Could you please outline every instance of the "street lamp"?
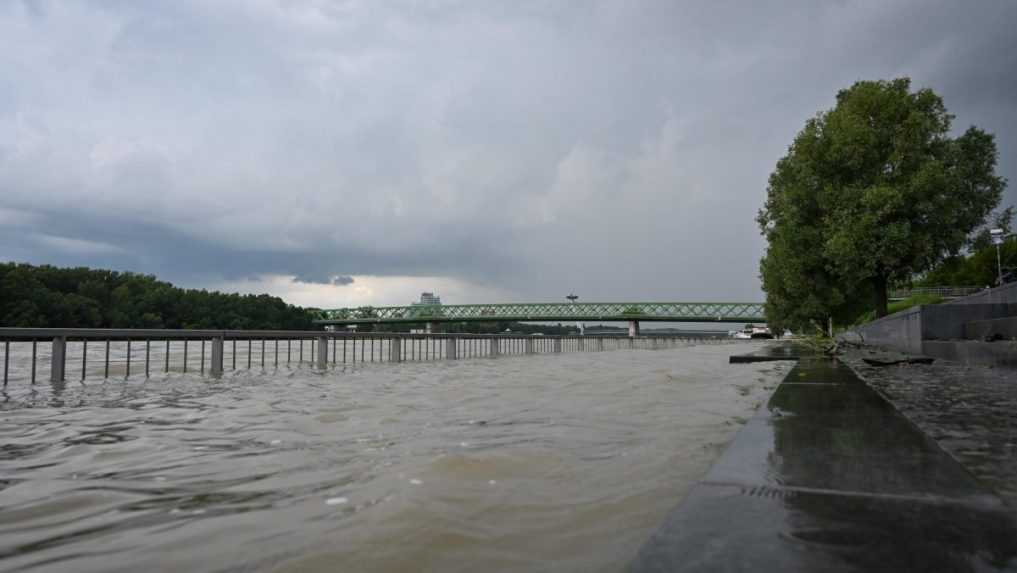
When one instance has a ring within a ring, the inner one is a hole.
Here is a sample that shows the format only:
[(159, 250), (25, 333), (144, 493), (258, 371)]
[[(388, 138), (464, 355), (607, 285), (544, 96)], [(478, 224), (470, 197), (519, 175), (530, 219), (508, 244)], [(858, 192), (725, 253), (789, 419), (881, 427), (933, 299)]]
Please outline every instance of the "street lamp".
[(997, 286), (1001, 286), (1003, 282), (1001, 263), (1000, 246), (1003, 242), (1004, 238), (1004, 230), (1000, 228), (990, 230), (990, 234), (992, 242), (995, 245), (997, 253), (997, 269), (998, 273)]
[[(575, 304), (579, 297), (573, 293), (570, 293), (570, 295), (567, 295), (565, 298), (570, 301), (571, 304)], [(582, 322), (577, 320), (577, 325), (579, 329), (581, 336), (585, 334), (584, 326)]]

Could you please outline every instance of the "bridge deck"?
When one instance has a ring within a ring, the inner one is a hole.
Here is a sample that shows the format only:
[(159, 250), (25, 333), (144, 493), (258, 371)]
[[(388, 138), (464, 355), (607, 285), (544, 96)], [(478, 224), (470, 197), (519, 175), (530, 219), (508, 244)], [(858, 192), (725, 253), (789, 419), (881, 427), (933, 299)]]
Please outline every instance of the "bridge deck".
[(583, 303), (534, 303), (447, 305), (418, 305), (387, 307), (366, 307), (323, 310), (317, 324), (462, 322), (475, 321), (575, 321), (588, 320), (611, 321), (726, 322), (738, 323), (765, 322), (763, 303), (729, 302), (587, 302)]

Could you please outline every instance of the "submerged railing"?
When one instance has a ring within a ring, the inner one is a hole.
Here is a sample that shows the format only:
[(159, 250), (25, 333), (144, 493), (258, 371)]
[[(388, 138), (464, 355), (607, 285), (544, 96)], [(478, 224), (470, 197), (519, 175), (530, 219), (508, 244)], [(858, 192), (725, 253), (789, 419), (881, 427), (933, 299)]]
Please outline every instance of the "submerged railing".
[(52, 381), (65, 381), (71, 371), (84, 380), (88, 377), (113, 377), (150, 376), (154, 372), (193, 372), (220, 377), (226, 370), (278, 368), (282, 365), (309, 364), (324, 371), (330, 365), (384, 362), (451, 360), (479, 357), (607, 350), (629, 348), (655, 349), (675, 346), (693, 337), (673, 334), (630, 337), (622, 335), (573, 336), (501, 334), (425, 334), (300, 331), (201, 330), (0, 328), (0, 347), (3, 353), (3, 387), (12, 379), (24, 379), (34, 384), (41, 375)]

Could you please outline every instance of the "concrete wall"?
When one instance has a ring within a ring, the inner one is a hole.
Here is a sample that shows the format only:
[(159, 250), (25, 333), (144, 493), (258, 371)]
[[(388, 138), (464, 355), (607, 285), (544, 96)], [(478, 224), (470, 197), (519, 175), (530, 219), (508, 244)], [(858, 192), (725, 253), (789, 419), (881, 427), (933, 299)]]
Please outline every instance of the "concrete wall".
[(1010, 316), (1017, 314), (1017, 304), (984, 304), (967, 303), (958, 305), (946, 304), (922, 306), (921, 331), (922, 339), (929, 340), (938, 340), (961, 339), (965, 338), (964, 324), (971, 321), (999, 318)]
[(922, 306), (917, 306), (873, 321), (856, 328), (855, 333), (860, 336), (865, 344), (884, 346), (907, 352), (918, 354), (922, 353)]
[(987, 338), (1017, 340), (1017, 316), (1010, 317), (971, 321), (964, 324), (964, 338), (970, 340), (984, 340)]
[[(1017, 316), (1017, 282), (993, 289), (989, 289), (948, 303), (917, 306), (859, 326), (851, 334), (857, 335), (863, 343), (887, 347), (914, 354), (923, 354), (961, 362), (1006, 365), (1014, 365), (1014, 348), (993, 343), (989, 347), (982, 343), (969, 344), (966, 338), (965, 324), (974, 321)], [(849, 335), (849, 340), (856, 337)]]
[(865, 344), (884, 346), (907, 352), (919, 354), (923, 352), (923, 340), (957, 340), (965, 338), (964, 324), (968, 322), (1017, 315), (1017, 304), (974, 304), (952, 305), (941, 304), (939, 305), (921, 305), (893, 314), (857, 327), (855, 331)]
[(975, 294), (953, 300), (943, 304), (954, 305), (985, 304), (993, 304), (1004, 303), (1017, 304), (1017, 282), (1013, 282), (999, 287), (985, 290)]

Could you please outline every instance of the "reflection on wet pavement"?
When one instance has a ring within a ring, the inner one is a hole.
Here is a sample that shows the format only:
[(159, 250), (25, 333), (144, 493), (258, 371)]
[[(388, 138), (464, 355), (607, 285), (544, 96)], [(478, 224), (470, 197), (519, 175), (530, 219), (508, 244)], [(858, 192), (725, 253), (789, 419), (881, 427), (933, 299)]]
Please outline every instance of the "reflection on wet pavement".
[(747, 424), (704, 479), (664, 523), (631, 566), (634, 571), (710, 570), (859, 571), (877, 570), (920, 571), (1017, 570), (1017, 515), (843, 365), (829, 359), (807, 358), (793, 369), (768, 402)]

